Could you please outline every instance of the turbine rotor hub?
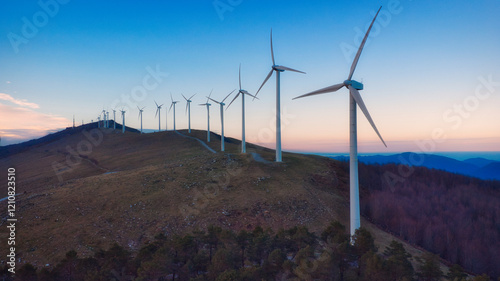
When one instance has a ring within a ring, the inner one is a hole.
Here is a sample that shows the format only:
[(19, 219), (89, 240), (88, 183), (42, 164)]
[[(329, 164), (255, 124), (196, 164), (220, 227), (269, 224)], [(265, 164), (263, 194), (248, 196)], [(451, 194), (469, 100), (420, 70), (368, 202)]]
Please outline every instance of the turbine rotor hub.
[(344, 84), (346, 87), (350, 85), (357, 90), (363, 90), (363, 84), (357, 81), (353, 80), (346, 80), (345, 79)]

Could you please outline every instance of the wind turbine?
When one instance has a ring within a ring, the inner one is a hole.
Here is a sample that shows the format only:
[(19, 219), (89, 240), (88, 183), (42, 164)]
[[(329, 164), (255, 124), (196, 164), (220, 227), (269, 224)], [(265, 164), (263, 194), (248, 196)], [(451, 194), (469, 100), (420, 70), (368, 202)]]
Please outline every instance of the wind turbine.
[(223, 115), (224, 110), (223, 109), (225, 105), (224, 101), (236, 90), (234, 90), (228, 94), (221, 102), (215, 100), (209, 97), (207, 97), (207, 98), (220, 105), (221, 124), (221, 151), (225, 151), (224, 131), (224, 113)]
[(106, 128), (107, 127), (106, 122), (106, 112), (103, 108), (102, 112), (103, 116), (103, 127)]
[(281, 119), (280, 108), (281, 110), (280, 101), (280, 73), (286, 70), (306, 74), (304, 72), (297, 70), (284, 66), (276, 65), (274, 57), (272, 35), (272, 30), (271, 28), (270, 38), (271, 50), (272, 62), (273, 64), (271, 69), (264, 81), (256, 93), (255, 97), (269, 79), (272, 75), (275, 70), (276, 74), (276, 158), (275, 162), (282, 162), (281, 139)]
[(186, 111), (188, 114), (188, 132), (191, 133), (191, 129), (190, 114), (190, 103), (192, 102), (191, 99), (197, 94), (192, 95), (188, 100), (182, 93), (182, 95), (186, 101), (187, 102), (186, 107)]
[(122, 133), (126, 132), (125, 131), (125, 112), (127, 112), (122, 109), (121, 111), (122, 115)]
[(116, 114), (115, 116), (116, 111), (117, 110), (113, 109), (113, 118), (114, 116), (113, 121), (113, 128), (115, 131), (116, 127)]
[(257, 98), (246, 91), (247, 90), (242, 89), (241, 84), (241, 65), (240, 63), (239, 72), (239, 90), (238, 92), (228, 106), (229, 109), (229, 107), (240, 94), (241, 94), (242, 100), (242, 153), (246, 153), (245, 130), (245, 106), (244, 95), (248, 95), (255, 98)]
[(175, 117), (175, 104), (179, 102), (178, 101), (174, 101), (172, 97), (172, 96), (171, 94), (171, 98), (172, 102), (169, 110), (170, 112), (170, 110), (173, 106), (173, 127), (174, 131), (176, 130)]
[(145, 107), (142, 108), (142, 109), (137, 106), (137, 107), (139, 110), (139, 116), (137, 117), (140, 117), (141, 125), (141, 129), (140, 131), (142, 135), (143, 132), (143, 126), (142, 117), (143, 111)]
[(109, 111), (106, 111), (107, 117), (107, 123), (106, 127), (109, 128), (109, 119), (110, 121), (109, 115)]
[(155, 118), (157, 114), (158, 115), (159, 121), (159, 133), (161, 130), (161, 120), (160, 122), (161, 118), (160, 119), (161, 112), (161, 108), (163, 105), (164, 104), (159, 105), (155, 102), (157, 101), (154, 101), (157, 107), (156, 113), (155, 114)]
[(207, 98), (207, 102), (203, 104), (198, 104), (201, 106), (206, 106), (207, 110), (207, 142), (210, 142), (210, 122), (209, 107), (212, 105), (208, 102), (212, 93), (212, 90)]
[(363, 101), (359, 91), (363, 89), (363, 84), (352, 79), (353, 74), (364, 46), (366, 42), (367, 38), (381, 8), (380, 7), (365, 35), (363, 40), (358, 50), (351, 66), (348, 78), (342, 83), (317, 90), (295, 98), (294, 99), (315, 95), (334, 92), (344, 87), (349, 88), (350, 98), (350, 179), (350, 230), (351, 236), (355, 234), (356, 229), (360, 228), (360, 217), (359, 194), (358, 171), (357, 140), (357, 128), (356, 105), (358, 105), (382, 142), (387, 147), (384, 141), (370, 115)]
[(102, 127), (101, 126), (101, 122), (100, 124), (101, 119), (100, 114), (97, 119), (98, 119), (98, 128)]

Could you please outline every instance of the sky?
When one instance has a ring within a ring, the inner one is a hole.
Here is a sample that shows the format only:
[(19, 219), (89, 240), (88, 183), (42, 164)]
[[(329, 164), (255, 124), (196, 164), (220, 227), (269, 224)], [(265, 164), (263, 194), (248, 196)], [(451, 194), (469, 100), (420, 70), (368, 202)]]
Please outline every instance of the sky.
[[(345, 88), (337, 92), (294, 100), (292, 98), (345, 80), (360, 42), (378, 8), (382, 7), (352, 78), (365, 84), (361, 95), (388, 148), (384, 146), (358, 108), (358, 140), (360, 152), (500, 151), (500, 17), (500, 0), (456, 1), (396, 0), (370, 1), (263, 1), (259, 0), (153, 1), (98, 1), (56, 0), (22, 1), (7, 0), (1, 2), (0, 17), (0, 132), (2, 145), (39, 137), (72, 125), (73, 114), (78, 124), (96, 121), (100, 111), (126, 110), (126, 126), (140, 128), (137, 106), (144, 107), (143, 126), (148, 129), (158, 129), (155, 101), (163, 105), (160, 124), (164, 130), (166, 116), (169, 131), (173, 126), (173, 111), (166, 113), (171, 104), (170, 93), (176, 101), (176, 128), (187, 129), (186, 103), (181, 95), (194, 96), (191, 111), (192, 128), (207, 130), (207, 109), (200, 105), (211, 91), (214, 99), (220, 100), (238, 87), (238, 70), (241, 63), (242, 88), (254, 95), (271, 68), (270, 33), (272, 28), (276, 63), (308, 73), (283, 72), (281, 76), (282, 138), (284, 151), (345, 152), (349, 149), (349, 94)], [(272, 148), (275, 146), (276, 81), (274, 75), (258, 94), (258, 100), (246, 99), (246, 140)], [(225, 135), (241, 139), (241, 98), (237, 99), (225, 112)], [(213, 104), (210, 109), (210, 129), (220, 134), (219, 105)], [(117, 111), (117, 123), (122, 121)]]

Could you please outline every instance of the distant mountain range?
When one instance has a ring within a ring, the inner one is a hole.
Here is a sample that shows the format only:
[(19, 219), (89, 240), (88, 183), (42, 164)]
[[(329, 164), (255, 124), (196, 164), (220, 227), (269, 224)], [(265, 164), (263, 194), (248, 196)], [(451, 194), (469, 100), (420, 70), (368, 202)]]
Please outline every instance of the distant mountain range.
[[(488, 180), (500, 180), (500, 161), (496, 161), (483, 158), (472, 158), (461, 161), (448, 157), (430, 154), (420, 154), (409, 152), (397, 154), (389, 155), (358, 156), (358, 158), (361, 163), (368, 164), (390, 164), (388, 163), (401, 164), (411, 166), (421, 166), (433, 169), (441, 170)], [(342, 161), (349, 161), (349, 156), (336, 156), (331, 158)]]

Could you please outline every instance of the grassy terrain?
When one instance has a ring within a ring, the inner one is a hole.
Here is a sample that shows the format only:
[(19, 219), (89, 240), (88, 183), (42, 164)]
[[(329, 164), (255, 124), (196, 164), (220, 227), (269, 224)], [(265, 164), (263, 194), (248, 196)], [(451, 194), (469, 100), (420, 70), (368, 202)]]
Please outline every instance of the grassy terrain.
[[(312, 231), (323, 230), (333, 219), (349, 226), (348, 175), (340, 162), (322, 157), (289, 153), (283, 153), (283, 163), (274, 163), (274, 151), (247, 143), (247, 154), (240, 154), (240, 141), (226, 137), (226, 152), (211, 153), (197, 141), (171, 131), (141, 135), (128, 132), (122, 134), (110, 129), (99, 129), (93, 136), (102, 136), (102, 140), (85, 151), (84, 144), (90, 140), (80, 131), (55, 141), (38, 145), (26, 151), (0, 159), (0, 171), (6, 171), (8, 167), (16, 167), (18, 197), (16, 215), (18, 219), (17, 244), (18, 257), (37, 266), (58, 263), (70, 249), (75, 249), (80, 257), (91, 256), (97, 248), (106, 249), (115, 242), (132, 251), (137, 250), (159, 233), (180, 234), (197, 229), (203, 229), (212, 224), (235, 230), (245, 229), (251, 230), (258, 225), (275, 229), (304, 225)], [(395, 238), (363, 219), (362, 224), (372, 232), (381, 252)], [(0, 203), (0, 243), (6, 245), (6, 201)], [(212, 133), (212, 141), (207, 145), (220, 152), (220, 137)], [(191, 136), (206, 141), (206, 131), (192, 130)], [(255, 161), (251, 153), (257, 153), (268, 161)], [(411, 255), (419, 254), (420, 250), (405, 245)], [(6, 246), (0, 249), (0, 261), (7, 255)], [(6, 177), (0, 177), (1, 186), (6, 186)], [(6, 197), (6, 190), (1, 190), (0, 198)], [(71, 154), (79, 149), (81, 153)], [(180, 133), (188, 135), (187, 130)]]

